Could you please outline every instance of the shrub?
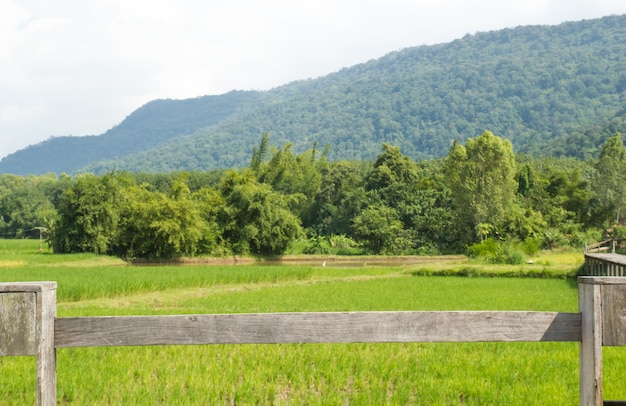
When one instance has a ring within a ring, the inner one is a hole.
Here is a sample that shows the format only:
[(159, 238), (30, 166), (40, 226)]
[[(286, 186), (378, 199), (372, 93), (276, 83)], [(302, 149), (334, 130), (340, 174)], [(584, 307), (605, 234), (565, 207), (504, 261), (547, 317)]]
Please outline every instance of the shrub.
[(506, 258), (506, 263), (513, 265), (519, 265), (524, 263), (525, 261), (525, 257), (524, 253), (520, 250), (512, 250), (514, 251), (510, 252)]
[(339, 249), (346, 249), (358, 247), (358, 243), (351, 238), (344, 235), (332, 235), (328, 237), (329, 244), (332, 248)]
[(525, 257), (523, 250), (511, 243), (499, 242), (489, 238), (480, 243), (471, 245), (467, 249), (467, 255), (471, 258), (478, 258), (487, 262), (497, 264), (511, 264), (515, 265), (524, 263)]
[(491, 238), (489, 238), (484, 240), (479, 243), (471, 245), (467, 249), (467, 255), (471, 258), (495, 258), (497, 254), (498, 247), (497, 246), (498, 244)]
[(540, 246), (541, 243), (539, 239), (535, 237), (529, 237), (531, 238), (526, 238), (521, 244), (521, 248), (525, 254), (529, 256), (533, 256), (536, 255), (539, 250)]
[(330, 250), (326, 241), (324, 237), (319, 236), (309, 238), (308, 244), (304, 247), (303, 252), (305, 254), (329, 254)]
[(422, 256), (434, 256), (442, 254), (438, 247), (434, 244), (430, 242), (426, 242), (422, 245), (415, 249), (416, 254)]

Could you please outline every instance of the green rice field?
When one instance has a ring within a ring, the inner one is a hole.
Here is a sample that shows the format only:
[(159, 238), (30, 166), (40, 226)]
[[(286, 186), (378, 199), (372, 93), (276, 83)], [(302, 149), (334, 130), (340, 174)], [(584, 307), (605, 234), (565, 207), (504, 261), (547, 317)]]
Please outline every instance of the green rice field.
[[(78, 405), (251, 405), (578, 405), (578, 343), (410, 343), (406, 344), (323, 344), (225, 345), (73, 348), (57, 350), (58, 403)], [(326, 267), (319, 258), (294, 264), (198, 265), (129, 266), (119, 259), (89, 255), (56, 255), (38, 252), (39, 241), (0, 240), (0, 281), (57, 281), (58, 317), (80, 316), (329, 311), (417, 310), (523, 310), (577, 312), (577, 281), (567, 277), (581, 262), (582, 254), (544, 254), (518, 274), (540, 269), (535, 277), (511, 277), (517, 270), (483, 266), (458, 257), (425, 259), (372, 266), (373, 261), (347, 265), (329, 261)], [(35, 361), (33, 357), (0, 357), (0, 405), (35, 404)], [(604, 399), (626, 399), (626, 348), (604, 348)], [(465, 276), (435, 276), (460, 274), (461, 269), (474, 269)], [(498, 271), (509, 277), (492, 277)]]

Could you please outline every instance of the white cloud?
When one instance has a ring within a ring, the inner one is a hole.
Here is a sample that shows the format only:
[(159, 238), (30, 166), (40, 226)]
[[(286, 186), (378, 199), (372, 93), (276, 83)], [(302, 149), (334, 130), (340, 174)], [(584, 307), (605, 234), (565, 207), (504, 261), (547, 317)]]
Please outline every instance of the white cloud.
[(410, 46), (446, 42), (470, 33), (528, 24), (555, 24), (563, 21), (596, 18), (605, 15), (626, 13), (626, 3), (621, 0), (530, 0), (522, 2), (504, 2), (500, 0), (357, 0), (322, 0), (297, 2), (290, 0), (223, 0), (210, 2), (201, 0), (0, 0), (0, 147), (0, 157), (55, 135), (79, 135), (98, 134), (115, 125), (136, 108), (154, 98), (182, 98), (224, 93), (232, 89), (268, 89), (294, 80), (316, 77)]

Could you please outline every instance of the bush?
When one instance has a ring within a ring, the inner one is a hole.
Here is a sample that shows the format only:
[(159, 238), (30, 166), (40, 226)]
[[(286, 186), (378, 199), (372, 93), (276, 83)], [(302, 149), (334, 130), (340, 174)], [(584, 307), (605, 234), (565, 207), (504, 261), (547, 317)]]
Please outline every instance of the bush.
[(532, 238), (527, 238), (522, 242), (521, 247), (525, 255), (532, 256), (536, 255), (539, 250), (541, 242), (538, 238), (534, 237), (530, 237)]
[(555, 228), (544, 231), (543, 236), (543, 248), (550, 250), (569, 245), (569, 243), (566, 238), (560, 230)]
[(332, 235), (328, 237), (328, 240), (331, 248), (336, 249), (345, 249), (354, 248), (358, 247), (358, 243), (351, 238), (344, 235)]
[(316, 255), (323, 254), (321, 255), (329, 254), (330, 250), (326, 241), (324, 237), (319, 236), (309, 238), (308, 244), (304, 248), (302, 253), (312, 255), (318, 254)]
[(434, 256), (442, 254), (438, 247), (434, 244), (430, 242), (427, 242), (415, 249), (415, 253), (418, 255), (423, 256)]
[(491, 238), (489, 238), (484, 240), (479, 243), (472, 245), (467, 248), (467, 255), (471, 258), (495, 258), (498, 250), (496, 242)]
[(467, 255), (471, 258), (477, 258), (490, 263), (499, 264), (511, 264), (515, 265), (524, 263), (525, 259), (524, 250), (511, 243), (498, 242), (490, 238), (479, 243), (471, 245), (467, 249)]
[(515, 250), (511, 252), (510, 252), (506, 258), (506, 263), (513, 265), (519, 265), (524, 263), (525, 261), (525, 256), (523, 252), (519, 250)]

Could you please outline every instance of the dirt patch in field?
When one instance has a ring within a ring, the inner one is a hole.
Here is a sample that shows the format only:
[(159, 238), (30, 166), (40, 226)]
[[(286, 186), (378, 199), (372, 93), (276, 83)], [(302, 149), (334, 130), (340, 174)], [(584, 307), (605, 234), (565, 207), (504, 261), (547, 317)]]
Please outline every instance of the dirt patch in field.
[(451, 256), (391, 256), (387, 257), (381, 256), (287, 256), (272, 258), (259, 259), (248, 257), (233, 257), (215, 258), (211, 257), (195, 258), (187, 258), (171, 261), (158, 261), (134, 260), (131, 265), (148, 265), (152, 266), (157, 265), (249, 265), (253, 264), (266, 265), (301, 265), (324, 266), (344, 266), (348, 267), (357, 266), (394, 266), (415, 265), (431, 263), (452, 263), (462, 261), (467, 258), (458, 254)]
[(176, 260), (164, 261), (155, 261), (140, 259), (136, 259), (130, 262), (130, 264), (138, 266), (153, 266), (164, 265), (162, 266), (183, 265), (248, 265), (260, 262), (253, 258), (243, 257), (225, 257), (223, 258), (211, 257), (201, 258), (184, 258)]
[(376, 266), (413, 265), (442, 262), (449, 263), (464, 260), (465, 256), (372, 256), (288, 256), (264, 261), (262, 262), (273, 264), (307, 264), (316, 265), (325, 263), (328, 265), (355, 264)]
[(26, 265), (26, 262), (24, 261), (0, 261), (0, 268), (11, 268), (20, 267)]

